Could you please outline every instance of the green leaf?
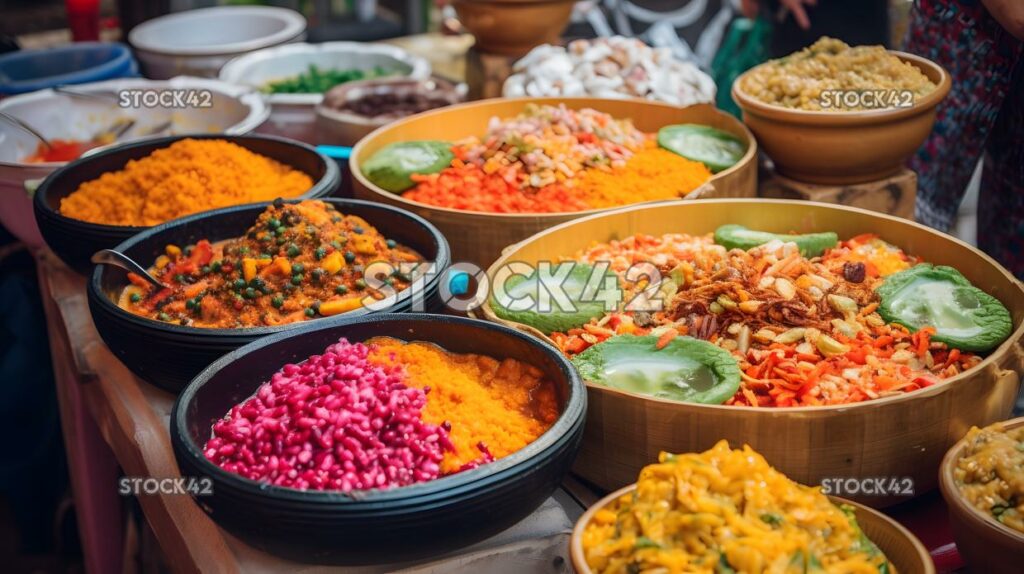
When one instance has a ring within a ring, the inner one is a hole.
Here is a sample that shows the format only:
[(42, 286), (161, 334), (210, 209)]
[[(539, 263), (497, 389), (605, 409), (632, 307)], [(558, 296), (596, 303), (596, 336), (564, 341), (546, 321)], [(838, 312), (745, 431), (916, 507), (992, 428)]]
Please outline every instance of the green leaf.
[(876, 291), (880, 298), (879, 315), (888, 322), (901, 324), (915, 332), (927, 326), (937, 329), (931, 340), (945, 343), (951, 347), (972, 352), (987, 352), (1002, 343), (1012, 332), (1012, 320), (1008, 310), (999, 300), (974, 286), (956, 269), (946, 266), (936, 266), (924, 263), (888, 276)]
[(740, 384), (740, 370), (736, 359), (727, 351), (709, 342), (689, 337), (676, 337), (660, 350), (656, 348), (657, 336), (618, 335), (591, 347), (575, 357), (573, 362), (585, 380), (615, 388), (655, 397), (685, 402), (708, 404), (721, 404), (736, 393)]

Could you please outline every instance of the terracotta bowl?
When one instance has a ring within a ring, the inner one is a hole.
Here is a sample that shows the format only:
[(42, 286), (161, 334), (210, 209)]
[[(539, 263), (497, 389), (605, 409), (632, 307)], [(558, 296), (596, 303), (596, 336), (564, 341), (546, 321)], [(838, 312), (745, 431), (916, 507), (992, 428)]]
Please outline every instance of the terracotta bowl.
[[(640, 470), (661, 452), (702, 452), (723, 438), (735, 445), (748, 443), (794, 481), (809, 485), (827, 484), (826, 479), (889, 477), (912, 480), (913, 492), (857, 497), (857, 501), (876, 508), (891, 505), (938, 487), (938, 468), (947, 449), (973, 425), (983, 426), (1009, 417), (1024, 374), (1024, 285), (986, 254), (959, 240), (908, 220), (855, 208), (803, 201), (756, 199), (712, 199), (628, 207), (580, 219), (554, 227), (508, 248), (487, 272), (492, 279), (509, 262), (557, 261), (595, 243), (642, 233), (657, 235), (672, 232), (706, 235), (727, 222), (775, 232), (836, 232), (841, 239), (872, 232), (933, 264), (954, 266), (976, 285), (997, 298), (1011, 311), (1013, 334), (972, 369), (922, 390), (853, 404), (815, 407), (766, 408), (685, 403), (651, 397), (588, 382), (588, 417), (583, 446), (573, 471), (603, 490), (613, 490), (634, 481)], [(500, 319), (486, 302), (472, 313), (547, 338), (534, 328)]]
[(737, 164), (712, 176), (709, 182), (711, 187), (691, 192), (681, 202), (712, 197), (755, 197), (757, 187), (757, 142), (739, 119), (706, 104), (683, 107), (637, 99), (613, 99), (578, 97), (554, 97), (550, 98), (497, 98), (456, 105), (415, 115), (384, 126), (364, 138), (354, 147), (349, 163), (356, 198), (389, 204), (414, 212), (438, 226), (449, 240), (455, 262), (472, 262), (484, 268), (499, 257), (503, 248), (557, 224), (605, 210), (531, 214), (527, 213), (482, 213), (433, 206), (409, 200), (381, 188), (370, 181), (362, 172), (360, 166), (379, 149), (396, 142), (423, 140), (455, 141), (472, 136), (483, 136), (489, 121), (492, 117), (506, 118), (520, 114), (528, 104), (549, 105), (563, 104), (571, 109), (592, 108), (620, 119), (630, 118), (636, 127), (645, 132), (655, 132), (663, 126), (682, 123), (694, 123), (712, 126), (735, 135), (747, 146), (747, 151)]
[[(973, 572), (985, 572), (995, 574), (1008, 574), (1020, 572), (1024, 561), (1024, 534), (1006, 526), (985, 515), (967, 502), (954, 482), (953, 469), (962, 457), (967, 444), (963, 438), (948, 451), (941, 465), (939, 478), (941, 490), (948, 507), (950, 524), (958, 550)], [(1007, 430), (1024, 426), (1024, 416), (1004, 422), (1003, 427)]]
[(575, 0), (455, 0), (454, 7), (461, 23), (472, 33), (476, 40), (475, 46), (479, 51), (513, 56), (524, 55), (536, 46), (544, 44), (558, 44), (562, 32), (568, 23)]
[[(934, 574), (936, 570), (928, 552), (920, 541), (904, 527), (884, 514), (843, 498), (829, 496), (830, 500), (837, 504), (847, 504), (854, 507), (857, 521), (866, 536), (880, 548), (900, 574)], [(587, 563), (583, 550), (582, 537), (587, 524), (598, 511), (636, 488), (636, 484), (631, 484), (610, 494), (596, 503), (587, 510), (576, 523), (570, 541), (571, 560), (577, 574), (593, 574)]]
[(898, 172), (910, 156), (914, 154), (930, 133), (935, 119), (936, 108), (951, 89), (950, 75), (940, 66), (924, 58), (891, 50), (893, 55), (918, 68), (938, 87), (910, 107), (879, 110), (840, 112), (797, 110), (764, 103), (751, 97), (740, 88), (751, 70), (744, 73), (732, 85), (732, 97), (743, 111), (743, 120), (755, 135), (780, 174), (802, 182), (830, 185), (861, 183), (883, 179)]

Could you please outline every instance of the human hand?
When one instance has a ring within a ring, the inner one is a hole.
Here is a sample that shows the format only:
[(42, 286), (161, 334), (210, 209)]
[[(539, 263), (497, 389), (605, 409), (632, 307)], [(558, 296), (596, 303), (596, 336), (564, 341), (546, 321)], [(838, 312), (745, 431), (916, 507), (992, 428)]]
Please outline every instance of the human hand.
[[(813, 6), (817, 6), (817, 0), (779, 0), (782, 7), (782, 15), (788, 12), (792, 14), (799, 27), (805, 30), (809, 29), (811, 24), (804, 5)], [(760, 2), (759, 0), (741, 0), (741, 12), (748, 18), (755, 18), (758, 13)], [(996, 1), (1012, 2), (1012, 0), (993, 0)]]
[(1019, 0), (982, 0), (982, 3), (995, 20), (1009, 33), (1016, 38), (1020, 40), (1024, 40), (1024, 3)]

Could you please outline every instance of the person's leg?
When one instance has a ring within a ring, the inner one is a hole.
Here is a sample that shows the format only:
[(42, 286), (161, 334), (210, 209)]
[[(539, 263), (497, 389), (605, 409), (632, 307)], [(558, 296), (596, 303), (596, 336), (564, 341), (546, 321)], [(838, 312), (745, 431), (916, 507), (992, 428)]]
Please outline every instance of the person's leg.
[(1019, 278), (1024, 279), (1024, 57), (1017, 64), (1013, 82), (988, 140), (979, 197), (979, 246)]
[(951, 76), (953, 85), (949, 95), (939, 106), (935, 126), (928, 139), (908, 164), (918, 174), (918, 192), (915, 217), (918, 221), (944, 231), (951, 227), (971, 176), (979, 160), (1010, 85), (1012, 72), (1021, 52), (1021, 43), (1005, 32), (988, 14), (980, 3), (961, 3), (954, 0), (917, 0), (912, 11), (906, 50), (938, 62)]

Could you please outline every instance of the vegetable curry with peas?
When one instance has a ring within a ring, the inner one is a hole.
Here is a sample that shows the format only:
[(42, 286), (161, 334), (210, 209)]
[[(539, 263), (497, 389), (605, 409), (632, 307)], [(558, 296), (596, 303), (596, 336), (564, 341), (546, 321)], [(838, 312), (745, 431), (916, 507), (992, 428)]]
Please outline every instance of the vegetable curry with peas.
[[(377, 300), (384, 299), (389, 291), (400, 291), (408, 287), (416, 274), (422, 271), (423, 258), (411, 249), (385, 237), (361, 218), (339, 212), (332, 204), (313, 200), (290, 204), (278, 199), (263, 212), (243, 237), (214, 243), (205, 239), (184, 247), (167, 245), (164, 255), (159, 256), (149, 271), (168, 287), (157, 289), (137, 275), (129, 273), (130, 284), (120, 294), (118, 305), (131, 313), (160, 321), (201, 328), (237, 328), (273, 326), (344, 313), (363, 307), (368, 297)], [(367, 284), (366, 267), (377, 262), (386, 263), (390, 274), (372, 285)]]

